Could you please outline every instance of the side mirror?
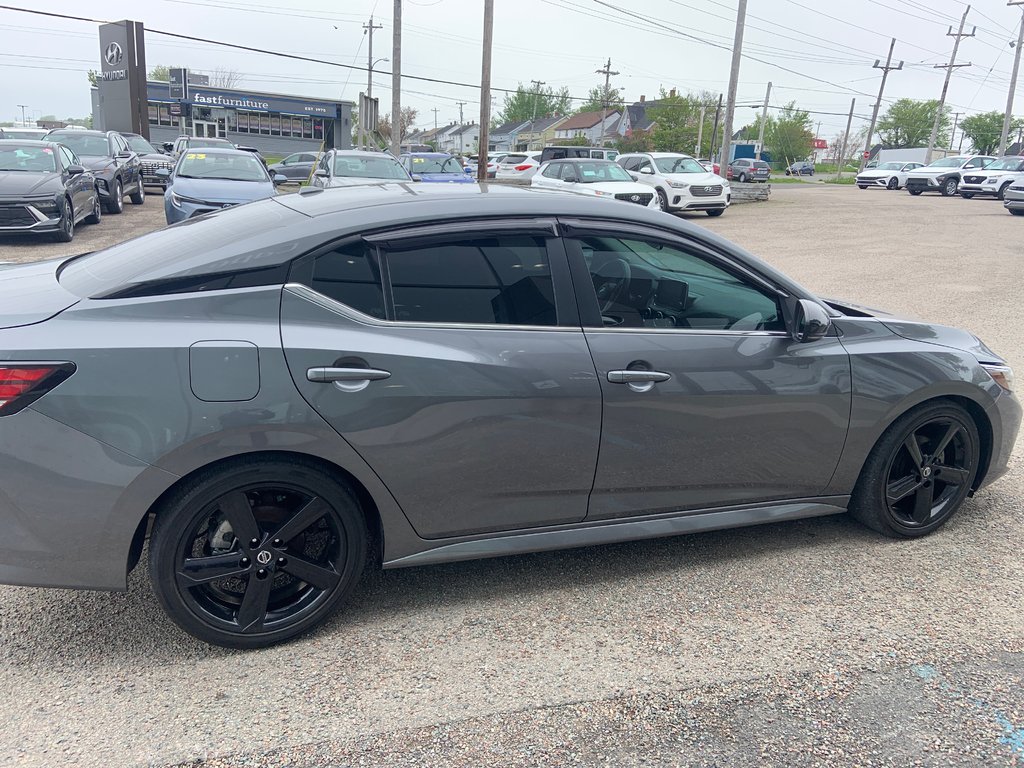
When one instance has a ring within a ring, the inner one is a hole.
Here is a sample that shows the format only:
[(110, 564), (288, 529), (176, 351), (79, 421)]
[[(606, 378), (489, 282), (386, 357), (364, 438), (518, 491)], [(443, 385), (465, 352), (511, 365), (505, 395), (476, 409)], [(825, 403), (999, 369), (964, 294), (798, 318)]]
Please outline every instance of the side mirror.
[(418, 174), (412, 174), (411, 177), (413, 182), (420, 182), (422, 181), (422, 177)]
[(168, 179), (171, 175), (170, 169), (164, 168), (159, 168), (154, 171), (155, 175), (161, 178)]
[(831, 326), (831, 321), (825, 309), (819, 303), (802, 298), (797, 305), (793, 339), (798, 342), (805, 343), (816, 341), (826, 336)]
[(174, 146), (174, 142), (163, 142), (162, 147), (165, 152), (169, 153), (173, 151)]
[(80, 175), (86, 172), (86, 169), (82, 166), (77, 164), (73, 164), (68, 167), (67, 172), (69, 176), (75, 176)]
[(654, 173), (653, 169), (649, 166), (645, 166), (639, 170), (639, 173), (647, 175), (653, 175)]
[(314, 176), (322, 178), (328, 178), (329, 174), (326, 169), (319, 168), (314, 171)]
[(288, 177), (282, 174), (278, 173), (279, 174), (274, 174), (273, 179), (273, 184), (278, 185), (283, 184), (288, 182)]
[(129, 159), (132, 157), (133, 153), (129, 151), (121, 151), (114, 156), (118, 159)]

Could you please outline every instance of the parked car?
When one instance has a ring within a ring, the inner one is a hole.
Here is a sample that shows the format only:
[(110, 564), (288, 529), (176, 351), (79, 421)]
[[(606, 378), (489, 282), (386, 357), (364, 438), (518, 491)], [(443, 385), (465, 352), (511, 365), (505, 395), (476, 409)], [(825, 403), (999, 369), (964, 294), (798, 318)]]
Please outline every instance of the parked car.
[(238, 205), (273, 196), (277, 193), (276, 186), (288, 180), (282, 175), (271, 176), (264, 165), (252, 153), (242, 150), (211, 147), (185, 151), (171, 172), (162, 169), (158, 172), (167, 179), (164, 201), (166, 222), (170, 224)]
[(1005, 190), (1003, 200), (1005, 209), (1011, 214), (1017, 216), (1024, 216), (1024, 175), (1019, 175), (1014, 178), (1009, 187)]
[(958, 189), (962, 198), (970, 199), (977, 195), (994, 197), (1000, 200), (1004, 200), (1004, 194), (1019, 174), (1024, 173), (1024, 157), (1016, 156), (1008, 156), (997, 159), (982, 170), (964, 174)]
[(770, 167), (767, 162), (746, 158), (740, 158), (735, 160), (727, 166), (727, 181), (735, 180), (741, 183), (754, 182), (764, 183), (770, 180)]
[(139, 156), (141, 173), (144, 185), (165, 187), (165, 180), (156, 174), (157, 170), (161, 168), (170, 170), (174, 164), (173, 160), (164, 153), (157, 150), (149, 141), (139, 134), (121, 132), (121, 136), (127, 141), (129, 148)]
[(664, 211), (705, 211), (709, 217), (720, 216), (731, 203), (731, 187), (719, 176), (709, 172), (695, 159), (686, 154), (649, 152), (618, 155), (616, 161), (626, 170), (634, 174), (641, 183), (654, 188), (659, 207)]
[(659, 207), (657, 196), (649, 186), (640, 183), (628, 172), (618, 164), (609, 160), (568, 159), (552, 161), (542, 164), (531, 180), (531, 186), (607, 198), (655, 208)]
[(269, 169), (267, 162), (260, 150), (256, 147), (237, 144), (233, 147), (239, 150), (248, 152), (252, 154), (262, 163), (264, 167)]
[(906, 185), (909, 172), (924, 166), (920, 162), (887, 161), (870, 168), (866, 168), (855, 177), (856, 184), (861, 190), (870, 187), (879, 187), (891, 190), (897, 190)]
[(555, 145), (545, 147), (541, 150), (540, 163), (542, 164), (549, 161), (559, 159), (582, 158), (614, 160), (620, 155), (617, 150), (599, 147), (587, 147)]
[(496, 179), (529, 179), (535, 174), (540, 165), (541, 152), (536, 151), (528, 152), (515, 152), (507, 154), (497, 165), (496, 174)]
[(799, 176), (807, 175), (808, 176), (813, 176), (815, 172), (815, 168), (814, 163), (807, 161), (801, 161), (793, 163), (785, 169), (785, 175), (788, 176), (794, 175)]
[(385, 182), (413, 182), (412, 177), (405, 166), (388, 153), (353, 150), (330, 150), (321, 158), (313, 175), (312, 186), (326, 188)]
[(400, 567), (647, 538), (845, 512), (891, 538), (918, 539), (945, 524), (977, 489), (1005, 474), (1022, 414), (1007, 363), (968, 332), (822, 300), (769, 265), (703, 228), (640, 206), (608, 204), (588, 197), (472, 185), (397, 184), (299, 192), (216, 213), (82, 256), (5, 268), (1, 282), (0, 469), (7, 478), (0, 501), (6, 536), (0, 552), (0, 581), (21, 585), (123, 590), (149, 536), (148, 567), (158, 602), (180, 627), (207, 642), (238, 648), (268, 646), (312, 629), (341, 607), (368, 566)]
[[(505, 153), (499, 153), (494, 155), (488, 154), (487, 179), (495, 179), (498, 165), (506, 155)], [(466, 172), (476, 177), (478, 169), (479, 155), (471, 155), (467, 160), (465, 168)]]
[(299, 152), (288, 155), (281, 162), (270, 165), (268, 169), (272, 174), (277, 173), (285, 176), (291, 181), (305, 181), (311, 177), (314, 167), (318, 160), (318, 154), (314, 152)]
[[(80, 222), (95, 224), (101, 221), (102, 207), (94, 176), (82, 164), (70, 149), (54, 142), (10, 139), (2, 139), (0, 143), (0, 234), (52, 234), (59, 242), (70, 242), (73, 238), (76, 225)], [(0, 411), (5, 398), (2, 375), (0, 371)]]
[(952, 196), (957, 194), (963, 172), (982, 170), (996, 159), (990, 156), (969, 155), (969, 156), (955, 155), (938, 159), (928, 165), (917, 168), (908, 174), (905, 186), (910, 195), (917, 196), (925, 192), (937, 192), (944, 196)]
[(109, 214), (120, 214), (123, 210), (123, 197), (128, 195), (133, 205), (142, 205), (145, 201), (145, 189), (141, 174), (141, 162), (137, 154), (131, 150), (125, 139), (117, 131), (102, 131), (61, 129), (48, 132), (46, 141), (56, 142), (68, 147), (80, 160), (81, 164), (93, 173), (105, 211)]
[(720, 175), (720, 165), (718, 162), (707, 159), (698, 159), (698, 162), (702, 164), (707, 171), (715, 173), (716, 175)]
[(466, 173), (457, 159), (447, 153), (426, 152), (405, 154), (399, 157), (399, 161), (411, 175), (413, 180), (428, 183), (475, 183), (475, 179)]
[(27, 127), (6, 127), (0, 129), (0, 138), (11, 139), (34, 140), (42, 140), (49, 131), (48, 129)]
[(185, 152), (191, 149), (212, 148), (234, 149), (236, 145), (225, 139), (206, 137), (200, 137), (183, 135), (171, 142), (164, 142), (162, 146), (171, 157), (175, 161)]

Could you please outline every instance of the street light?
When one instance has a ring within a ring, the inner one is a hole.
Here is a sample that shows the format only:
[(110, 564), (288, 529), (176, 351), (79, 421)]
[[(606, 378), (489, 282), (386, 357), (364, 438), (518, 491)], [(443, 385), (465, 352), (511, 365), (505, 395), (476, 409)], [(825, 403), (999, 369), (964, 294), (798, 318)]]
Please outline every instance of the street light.
[(24, 126), (25, 122), (25, 111), (27, 107), (27, 105), (18, 104), (17, 106), (21, 108), (22, 112), (22, 123)]
[(372, 99), (372, 75), (376, 64), (382, 62), (389, 62), (390, 58), (379, 58), (372, 61), (369, 66), (368, 79), (367, 97)]

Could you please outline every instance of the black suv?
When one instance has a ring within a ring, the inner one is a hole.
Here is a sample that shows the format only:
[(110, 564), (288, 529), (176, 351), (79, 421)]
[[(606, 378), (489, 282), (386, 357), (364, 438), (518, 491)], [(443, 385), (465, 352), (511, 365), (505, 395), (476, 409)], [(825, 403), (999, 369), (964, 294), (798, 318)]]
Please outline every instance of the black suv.
[(167, 154), (159, 151), (144, 137), (136, 133), (122, 132), (120, 134), (128, 143), (131, 150), (137, 153), (140, 159), (142, 180), (145, 185), (165, 187), (167, 181), (162, 177), (157, 175), (156, 171), (161, 168), (172, 169), (174, 164)]
[(542, 164), (551, 160), (587, 158), (613, 160), (620, 154), (617, 150), (607, 148), (570, 146), (548, 146), (543, 148), (541, 155), (540, 162)]
[(134, 205), (142, 205), (145, 200), (145, 191), (141, 174), (141, 162), (136, 152), (132, 151), (126, 139), (115, 131), (106, 131), (54, 129), (46, 135), (45, 140), (65, 145), (78, 157), (82, 165), (93, 173), (105, 211), (110, 214), (120, 214), (123, 210), (123, 198), (127, 193)]

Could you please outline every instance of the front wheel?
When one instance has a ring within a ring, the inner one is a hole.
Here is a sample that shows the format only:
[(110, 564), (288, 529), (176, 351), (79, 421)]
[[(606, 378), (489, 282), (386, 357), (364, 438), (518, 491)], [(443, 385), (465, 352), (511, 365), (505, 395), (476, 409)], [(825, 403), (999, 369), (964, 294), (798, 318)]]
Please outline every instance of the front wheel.
[(917, 189), (908, 189), (909, 194), (913, 196), (917, 196), (921, 195), (923, 190)]
[(85, 223), (93, 225), (100, 223), (102, 218), (102, 204), (98, 189), (94, 191), (94, 199), (92, 213), (84, 219)]
[(1018, 216), (1024, 216), (1024, 210), (1018, 209), (1008, 209), (1011, 215)]
[(146, 195), (144, 185), (140, 177), (138, 185), (137, 191), (130, 195), (130, 199), (133, 205), (140, 205), (144, 204)]
[(1007, 182), (1002, 185), (999, 190), (997, 195), (997, 199), (1001, 201), (1004, 200), (1006, 191), (1009, 187), (1012, 182)]
[(942, 195), (949, 197), (954, 195), (957, 193), (958, 185), (958, 179), (952, 178), (944, 181), (940, 191)]
[(656, 192), (658, 200), (658, 205), (660, 210), (664, 212), (669, 212), (669, 205), (667, 196), (665, 192), (661, 189), (657, 189)]
[(863, 190), (867, 188), (867, 185), (857, 185), (859, 189), (861, 189)]
[(106, 211), (109, 214), (120, 214), (123, 210), (124, 203), (123, 200), (123, 187), (120, 179), (114, 179), (110, 188), (111, 192), (110, 198), (107, 202)]
[(66, 199), (62, 213), (59, 220), (58, 228), (55, 233), (54, 237), (57, 242), (67, 243), (73, 241), (75, 226), (75, 221), (74, 208), (70, 199)]
[(323, 622), (346, 598), (366, 567), (369, 535), (360, 505), (350, 490), (330, 474), (304, 461), (292, 459), (266, 460), (253, 457), (201, 473), (178, 490), (158, 509), (150, 546), (150, 576), (159, 601), (172, 620), (191, 635), (211, 644), (235, 648), (265, 647), (290, 639)]
[(897, 177), (893, 177), (889, 179), (887, 185), (887, 189), (892, 190), (899, 190), (899, 181)]
[(722, 215), (725, 211), (725, 209), (717, 209), (713, 210), (707, 210), (706, 213), (709, 217), (718, 217)]
[(964, 409), (948, 401), (938, 401), (915, 408), (900, 418), (884, 433), (867, 460), (854, 490), (849, 510), (861, 522), (884, 535), (896, 538), (914, 538), (928, 534), (944, 524), (960, 507), (970, 491), (979, 463), (979, 438), (975, 422)]

